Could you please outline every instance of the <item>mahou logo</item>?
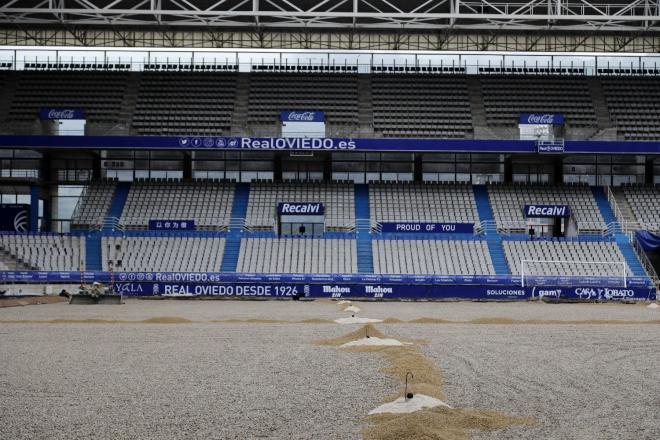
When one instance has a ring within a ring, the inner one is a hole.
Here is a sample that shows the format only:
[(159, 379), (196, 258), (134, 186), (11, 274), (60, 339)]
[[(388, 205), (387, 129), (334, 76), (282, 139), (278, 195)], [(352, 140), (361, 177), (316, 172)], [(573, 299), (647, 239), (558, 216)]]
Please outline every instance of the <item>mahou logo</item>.
[(309, 122), (314, 121), (314, 112), (297, 112), (293, 111), (288, 114), (288, 120), (291, 121), (301, 121)]
[(49, 119), (73, 119), (74, 117), (74, 110), (68, 109), (53, 109), (49, 111), (48, 116)]
[(528, 123), (531, 124), (553, 124), (554, 122), (554, 115), (552, 114), (531, 114), (528, 118)]

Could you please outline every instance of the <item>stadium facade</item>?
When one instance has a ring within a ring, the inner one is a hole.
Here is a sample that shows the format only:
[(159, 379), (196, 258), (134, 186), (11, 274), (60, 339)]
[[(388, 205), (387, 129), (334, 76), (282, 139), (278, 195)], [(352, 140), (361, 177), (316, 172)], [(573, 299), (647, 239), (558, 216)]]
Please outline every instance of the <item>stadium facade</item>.
[[(28, 39), (0, 48), (0, 133), (2, 216), (0, 279), (3, 283), (67, 283), (103, 281), (126, 295), (514, 299), (537, 297), (598, 300), (655, 299), (660, 225), (660, 67), (653, 51), (627, 54), (542, 52), (328, 50), (262, 49), (183, 49), (147, 48), (23, 47)], [(36, 33), (62, 34), (53, 17), (80, 24), (86, 32), (126, 33), (126, 28), (144, 28), (153, 37), (164, 23), (174, 27), (245, 31), (249, 19), (266, 32), (295, 34), (305, 22), (326, 32), (392, 32), (404, 24), (411, 29), (407, 37), (447, 28), (454, 39), (489, 31), (500, 22), (522, 43), (521, 31), (539, 31), (550, 22), (555, 25), (543, 38), (584, 33), (588, 26), (599, 26), (602, 41), (632, 33), (654, 47), (654, 12), (633, 1), (628, 9), (604, 3), (580, 9), (561, 2), (531, 2), (490, 11), (484, 2), (446, 2), (447, 12), (419, 4), (416, 11), (384, 2), (398, 10), (366, 13), (362, 2), (353, 2), (354, 9), (315, 10), (312, 4), (274, 11), (256, 1), (251, 10), (181, 12), (128, 8), (24, 10), (17, 1), (3, 9), (6, 40), (18, 22), (33, 27)], [(606, 11), (608, 20), (593, 11)]]

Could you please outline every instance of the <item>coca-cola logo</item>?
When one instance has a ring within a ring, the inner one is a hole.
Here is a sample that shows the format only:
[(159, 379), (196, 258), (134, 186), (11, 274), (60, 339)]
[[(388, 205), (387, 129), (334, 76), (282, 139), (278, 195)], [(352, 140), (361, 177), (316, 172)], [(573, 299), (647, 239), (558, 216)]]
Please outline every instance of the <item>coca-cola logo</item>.
[(555, 115), (553, 114), (530, 114), (528, 117), (528, 123), (531, 124), (553, 124), (555, 119)]
[(48, 112), (48, 118), (51, 119), (73, 119), (75, 116), (75, 111), (71, 109), (53, 109)]
[(311, 122), (315, 120), (315, 112), (308, 111), (306, 112), (300, 112), (292, 111), (288, 113), (287, 118), (288, 121), (290, 121)]

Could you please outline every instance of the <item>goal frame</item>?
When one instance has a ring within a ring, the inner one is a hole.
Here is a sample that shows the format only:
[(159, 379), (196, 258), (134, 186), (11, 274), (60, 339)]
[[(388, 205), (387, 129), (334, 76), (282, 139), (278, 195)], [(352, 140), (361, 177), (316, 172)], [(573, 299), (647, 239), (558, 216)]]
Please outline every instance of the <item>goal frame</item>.
[[(627, 288), (628, 275), (627, 272), (627, 264), (625, 260), (617, 261), (591, 261), (569, 260), (541, 260), (521, 259), (521, 269), (520, 273), (521, 279), (521, 287), (525, 287), (525, 263), (535, 263), (558, 264), (607, 264), (609, 265), (614, 264), (621, 265), (621, 277), (623, 281), (623, 287)], [(551, 276), (549, 275), (532, 275), (531, 273), (526, 276)], [(590, 276), (589, 274), (584, 276)]]

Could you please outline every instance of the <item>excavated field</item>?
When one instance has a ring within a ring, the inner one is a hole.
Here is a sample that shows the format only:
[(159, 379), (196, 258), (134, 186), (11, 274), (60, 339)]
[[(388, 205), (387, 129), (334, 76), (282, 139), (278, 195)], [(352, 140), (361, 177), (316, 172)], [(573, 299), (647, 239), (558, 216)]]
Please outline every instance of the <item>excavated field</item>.
[[(641, 304), (437, 303), (432, 302), (352, 303), (361, 309), (357, 316), (386, 320), (372, 325), (375, 333), (413, 343), (414, 347), (350, 350), (319, 341), (347, 340), (342, 336), (364, 330), (360, 324), (338, 325), (332, 320), (351, 315), (335, 302), (131, 300), (120, 306), (77, 306), (59, 303), (0, 308), (0, 439), (180, 439), (291, 439), (430, 438), (463, 439), (648, 439), (660, 437), (660, 309), (650, 309)], [(454, 409), (424, 411), (407, 416), (367, 417), (367, 412), (401, 394), (403, 370), (417, 372), (420, 390), (442, 399)]]

